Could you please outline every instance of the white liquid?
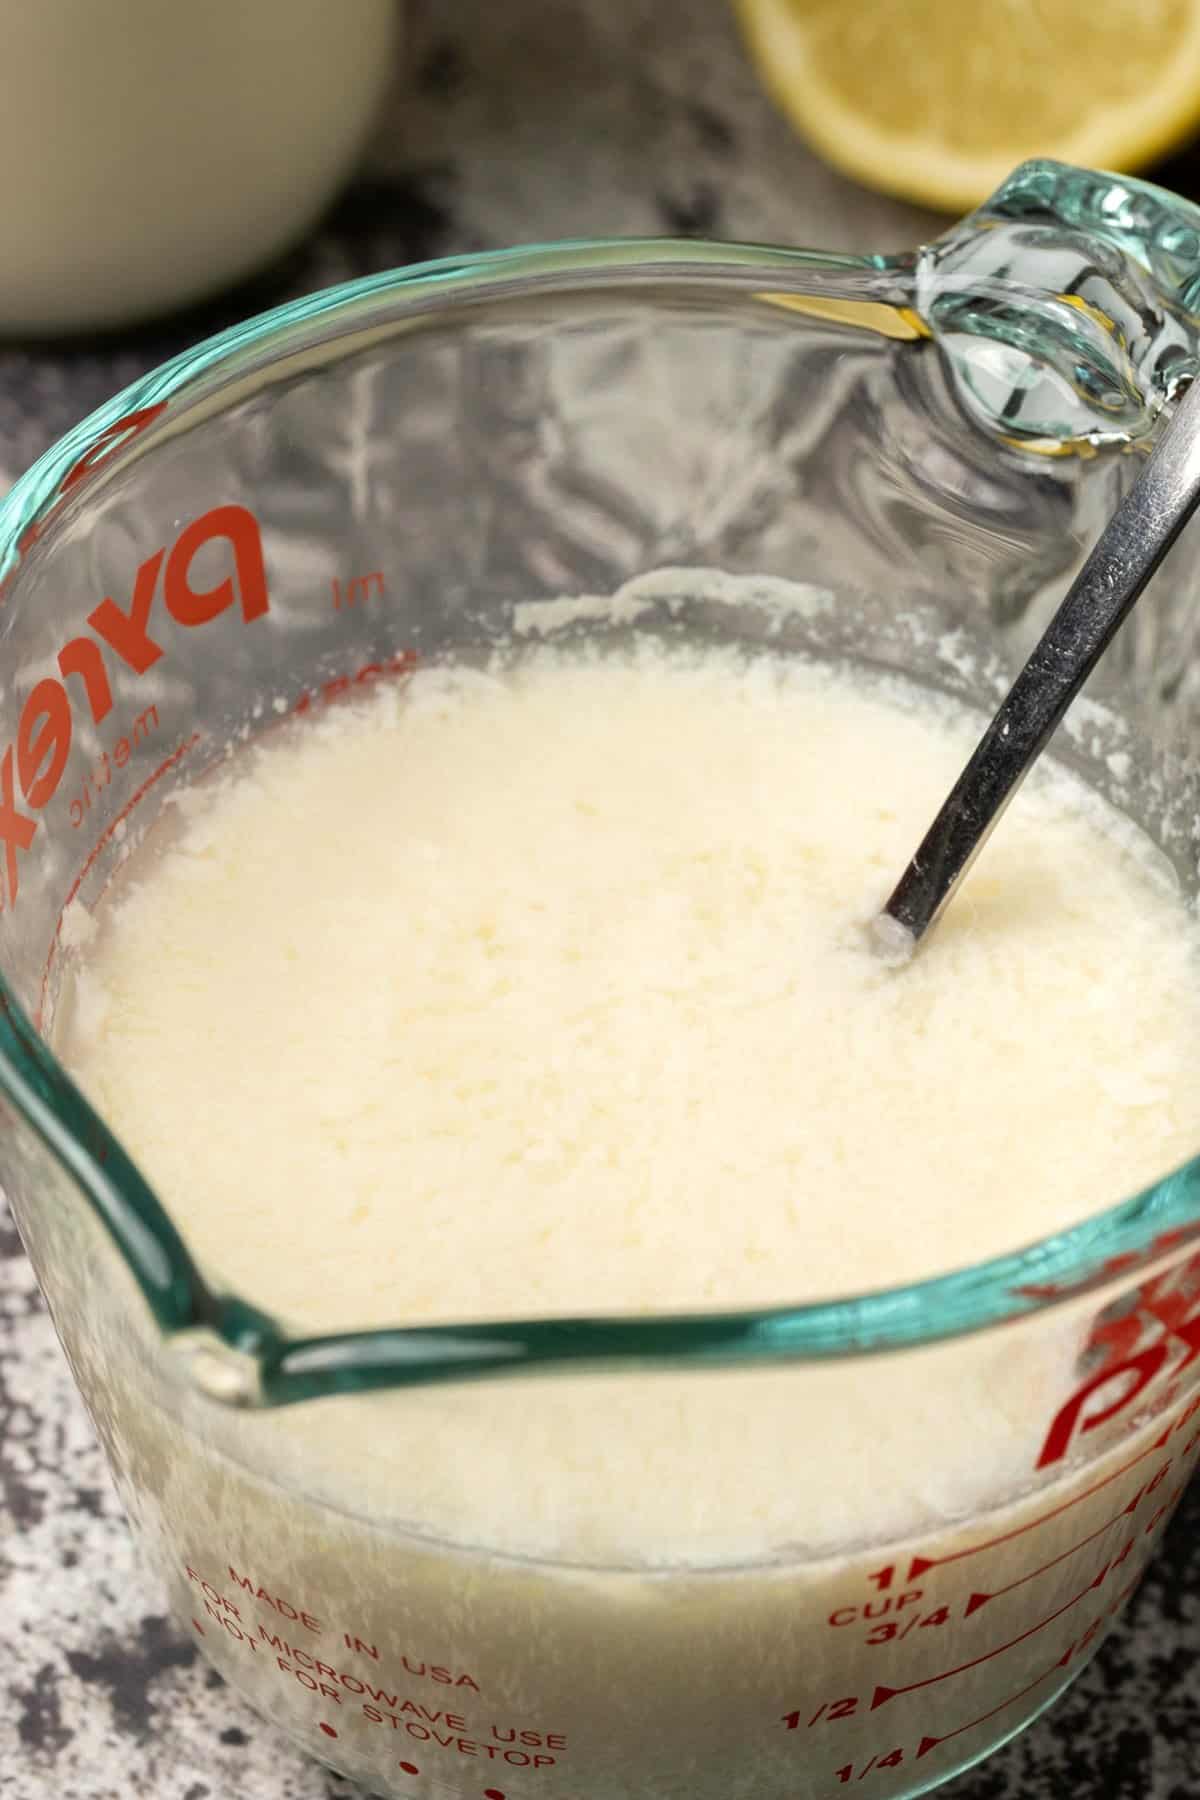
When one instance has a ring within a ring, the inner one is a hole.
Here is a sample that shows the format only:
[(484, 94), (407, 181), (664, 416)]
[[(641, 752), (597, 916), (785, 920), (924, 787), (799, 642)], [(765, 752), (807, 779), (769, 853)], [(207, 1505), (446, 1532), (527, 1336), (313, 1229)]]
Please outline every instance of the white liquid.
[[(187, 803), (180, 831), (157, 860), (145, 854), (86, 954), (62, 1049), (86, 1091), (132, 1150), (211, 1272), (307, 1332), (429, 1320), (748, 1307), (826, 1298), (917, 1279), (1011, 1250), (1075, 1223), (1159, 1176), (1195, 1148), (1200, 995), (1191, 917), (1141, 841), (1061, 773), (1022, 793), (933, 939), (900, 971), (871, 952), (864, 929), (960, 765), (977, 725), (805, 667), (645, 652), (631, 665), (538, 651), (507, 674), (432, 673), (267, 743)], [(997, 1522), (955, 1523), (1020, 1493), (1067, 1394), (1093, 1308), (868, 1364), (469, 1385), (323, 1403), (253, 1420), (254, 1460), (278, 1482), (355, 1516), (340, 1522), (204, 1460), (165, 1418), (122, 1427), (160, 1464), (157, 1529), (190, 1605), (202, 1576), (229, 1595), (231, 1563), (325, 1620), (475, 1671), (485, 1694), (547, 1731), (567, 1716), (598, 1761), (559, 1756), (556, 1794), (618, 1760), (640, 1732), (647, 1673), (591, 1663), (608, 1632), (662, 1669), (662, 1779), (685, 1779), (696, 1735), (758, 1743), (798, 1779), (882, 1745), (864, 1698), (899, 1665), (860, 1608), (883, 1593), (867, 1572), (895, 1560), (897, 1594), (914, 1545), (943, 1557), (1057, 1505), (1044, 1491)], [(905, 1648), (905, 1680), (1053, 1607), (1020, 1582), (1033, 1559), (1023, 1536), (910, 1602), (935, 1617)], [(959, 1727), (1081, 1637), (1091, 1599), (1050, 1638), (888, 1711), (914, 1741), (872, 1793), (899, 1792), (920, 1739)], [(1119, 1511), (1155, 1462), (1083, 1504), (1084, 1489), (1149, 1444), (1158, 1426), (1060, 1487), (1071, 1506), (1035, 1543), (1068, 1596), (1081, 1584), (1073, 1543)], [(670, 1591), (628, 1574), (611, 1593), (598, 1572), (552, 1579), (378, 1540), (371, 1522), (490, 1551), (599, 1567), (766, 1564), (763, 1574), (675, 1576)], [(779, 1725), (783, 1713), (856, 1692), (861, 1706), (817, 1753)], [(369, 1716), (334, 1754), (346, 1767), (392, 1782), (400, 1753)], [(312, 1734), (309, 1702), (273, 1673), (264, 1698)], [(261, 1664), (216, 1635), (235, 1681), (259, 1685)], [(1013, 1597), (963, 1611), (983, 1581)], [(951, 1737), (947, 1767), (978, 1740)]]

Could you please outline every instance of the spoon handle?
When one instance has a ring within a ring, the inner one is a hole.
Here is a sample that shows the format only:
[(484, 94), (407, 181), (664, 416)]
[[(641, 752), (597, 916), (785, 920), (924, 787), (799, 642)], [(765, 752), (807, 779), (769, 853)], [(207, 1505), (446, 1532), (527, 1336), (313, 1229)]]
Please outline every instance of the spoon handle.
[(886, 903), (881, 922), (889, 945), (914, 947), (953, 895), (1001, 815), (1200, 500), (1200, 380), (1185, 395), (1132, 488), (1105, 527), (1052, 620), (1011, 687)]

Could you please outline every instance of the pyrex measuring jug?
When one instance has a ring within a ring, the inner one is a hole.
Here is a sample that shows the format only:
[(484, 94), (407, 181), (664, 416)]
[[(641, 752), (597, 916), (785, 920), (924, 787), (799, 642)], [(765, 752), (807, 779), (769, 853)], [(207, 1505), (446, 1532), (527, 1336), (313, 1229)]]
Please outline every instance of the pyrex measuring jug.
[[(404, 1328), (404, 1300), (354, 1334), (316, 1340), (200, 1269), (131, 1158), (71, 1085), (48, 1046), (79, 916), (178, 790), (241, 738), (432, 661), (480, 657), (537, 601), (618, 594), (620, 604), (544, 612), (543, 628), (606, 641), (674, 633), (867, 663), (989, 708), (1197, 362), (1200, 213), (1146, 186), (1048, 165), (1024, 166), (981, 212), (929, 249), (891, 260), (675, 243), (570, 246), (431, 265), (318, 295), (200, 346), (90, 419), (25, 478), (0, 513), (0, 872), (3, 876), (0, 1171), (136, 1532), (167, 1585), (181, 1625), (238, 1690), (306, 1747), (380, 1794), (518, 1800), (632, 1793), (898, 1797), (936, 1785), (1020, 1729), (1078, 1673), (1139, 1578), (1200, 1447), (1200, 1162), (1053, 1240), (922, 1285), (776, 1311)], [(1060, 754), (1151, 835), (1195, 893), (1200, 780), (1186, 539), (1095, 677)], [(708, 1457), (708, 1507), (698, 1510), (655, 1424), (668, 1415)], [(632, 1522), (624, 1549), (599, 1522), (599, 1491)]]

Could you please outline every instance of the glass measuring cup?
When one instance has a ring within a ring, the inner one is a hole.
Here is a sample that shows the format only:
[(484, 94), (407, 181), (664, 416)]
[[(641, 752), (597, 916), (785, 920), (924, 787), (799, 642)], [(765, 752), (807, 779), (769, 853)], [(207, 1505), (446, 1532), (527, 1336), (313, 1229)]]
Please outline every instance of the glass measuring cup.
[[(190, 352), (89, 421), (27, 476), (1, 512), (0, 874), (1, 1174), (131, 1518), (185, 1628), (238, 1689), (313, 1752), (385, 1795), (575, 1796), (580, 1793), (909, 1794), (939, 1783), (1019, 1729), (1077, 1674), (1139, 1576), (1200, 1447), (1200, 1165), (1192, 1164), (1064, 1236), (922, 1286), (757, 1314), (403, 1328), (404, 1305), (350, 1337), (314, 1340), (199, 1269), (134, 1163), (72, 1087), (47, 1046), (73, 935), (71, 902), (93, 903), (168, 798), (241, 737), (432, 661), (486, 652), (530, 601), (623, 591), (623, 622), (570, 626), (595, 637), (669, 631), (882, 665), (986, 707), (1020, 658), (1195, 361), (1200, 214), (1142, 185), (1032, 164), (944, 242), (906, 258), (866, 259), (692, 244), (574, 246), (434, 265), (319, 295)], [(1148, 830), (1195, 892), (1197, 787), (1186, 541), (1100, 672), (1061, 754)], [(707, 1450), (723, 1509), (691, 1504), (698, 1466), (652, 1453), (666, 1411)], [(644, 1555), (615, 1549), (596, 1497), (617, 1490)], [(792, 581), (782, 611), (761, 577)]]

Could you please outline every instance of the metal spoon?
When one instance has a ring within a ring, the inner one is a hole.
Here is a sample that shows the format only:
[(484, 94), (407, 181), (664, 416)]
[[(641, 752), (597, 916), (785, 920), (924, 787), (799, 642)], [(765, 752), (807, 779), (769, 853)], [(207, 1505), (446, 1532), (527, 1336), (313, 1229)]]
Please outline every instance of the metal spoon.
[(905, 961), (948, 903), (1019, 786), (1200, 501), (1200, 384), (1197, 380), (1183, 398), (1136, 481), (1104, 529), (1051, 622), (1010, 689), (871, 929), (878, 949), (891, 961)]

